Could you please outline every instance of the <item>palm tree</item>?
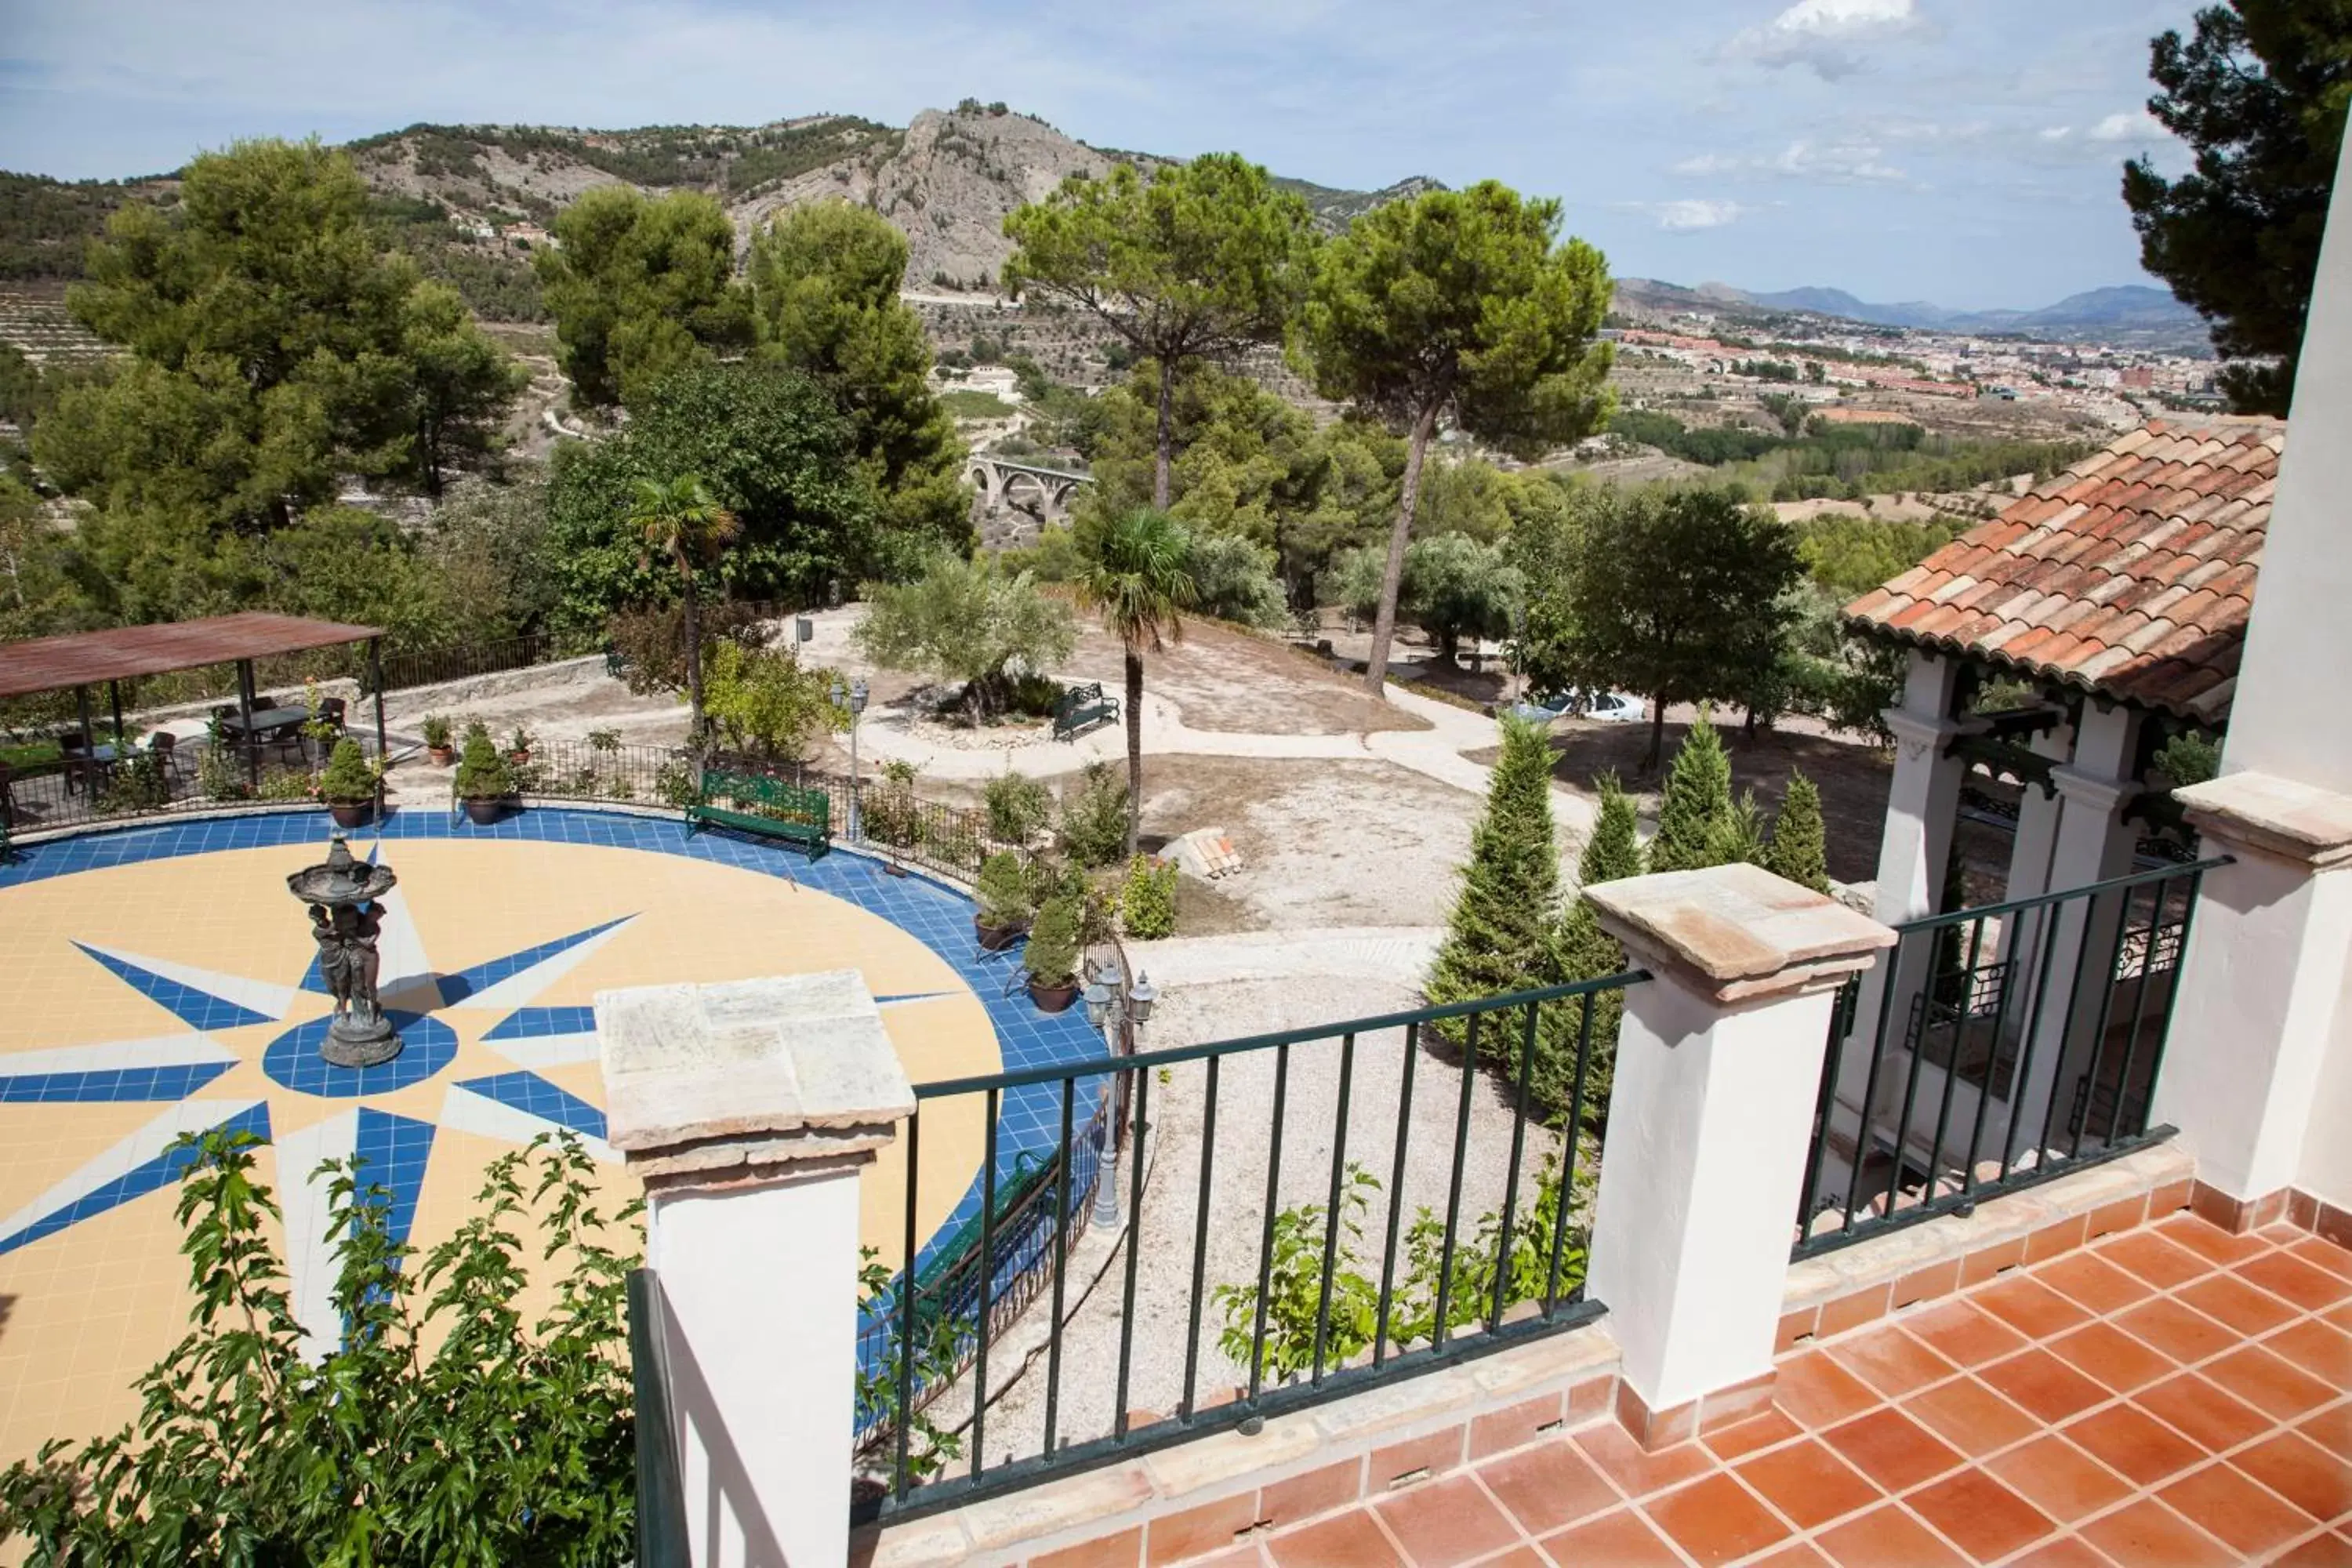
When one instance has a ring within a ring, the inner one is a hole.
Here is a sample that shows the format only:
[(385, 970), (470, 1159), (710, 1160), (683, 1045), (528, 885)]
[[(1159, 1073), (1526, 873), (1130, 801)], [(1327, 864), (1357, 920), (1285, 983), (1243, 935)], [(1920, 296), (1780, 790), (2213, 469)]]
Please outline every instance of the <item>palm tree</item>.
[(706, 742), (699, 633), (698, 570), (714, 563), (720, 552), (740, 531), (740, 519), (716, 500), (704, 479), (688, 472), (664, 482), (639, 478), (627, 522), (642, 538), (646, 564), (657, 553), (676, 565), (685, 586), (683, 611), (686, 669), (690, 715), (689, 743), (699, 755)]
[(1087, 563), (1073, 584), (1081, 602), (1100, 613), (1107, 626), (1123, 643), (1129, 785), (1127, 855), (1135, 856), (1139, 830), (1143, 653), (1161, 651), (1167, 641), (1181, 639), (1180, 611), (1192, 607), (1197, 591), (1190, 572), (1191, 539), (1185, 530), (1164, 511), (1141, 507), (1105, 522), (1086, 542)]

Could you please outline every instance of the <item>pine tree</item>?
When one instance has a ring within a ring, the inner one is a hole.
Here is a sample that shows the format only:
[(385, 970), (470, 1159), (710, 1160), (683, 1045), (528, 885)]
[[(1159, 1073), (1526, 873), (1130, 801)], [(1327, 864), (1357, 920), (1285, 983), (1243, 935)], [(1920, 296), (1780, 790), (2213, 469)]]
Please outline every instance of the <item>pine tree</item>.
[[(1594, 780), (1601, 797), (1598, 819), (1579, 859), (1580, 889), (1643, 874), (1634, 804), (1612, 774)], [(1592, 905), (1580, 896), (1560, 920), (1551, 941), (1549, 984), (1566, 984), (1611, 976), (1626, 967), (1622, 945), (1602, 929)], [(1570, 1001), (1549, 1005), (1540, 1022), (1539, 1057), (1532, 1076), (1537, 1102), (1551, 1113), (1564, 1113), (1575, 1090), (1575, 1071), (1584, 1002)], [(1614, 1050), (1622, 1007), (1622, 991), (1612, 990), (1592, 994), (1593, 1019), (1584, 1091), (1584, 1125), (1597, 1128), (1605, 1119)]]
[(1662, 794), (1658, 829), (1649, 846), (1648, 868), (1653, 874), (1699, 868), (1714, 864), (1710, 837), (1733, 812), (1730, 769), (1718, 735), (1702, 710), (1679, 747)]
[(1779, 876), (1825, 895), (1830, 892), (1825, 860), (1825, 835), (1818, 788), (1801, 771), (1792, 773), (1773, 827), (1766, 868)]
[[(1557, 921), (1559, 870), (1550, 798), (1551, 749), (1538, 728), (1508, 717), (1503, 722), (1503, 747), (1492, 776), (1486, 807), (1473, 830), (1472, 853), (1444, 939), (1424, 991), (1432, 1005), (1473, 1000), (1528, 988), (1544, 979), (1549, 939)], [(1499, 1025), (1482, 1031), (1482, 1046), (1498, 1056), (1509, 1055), (1516, 1034)], [(1458, 1044), (1467, 1034), (1459, 1022), (1440, 1030)]]
[(1753, 790), (1745, 791), (1737, 804), (1709, 825), (1706, 841), (1706, 865), (1752, 864), (1761, 867), (1768, 863), (1768, 829), (1764, 813), (1756, 801)]

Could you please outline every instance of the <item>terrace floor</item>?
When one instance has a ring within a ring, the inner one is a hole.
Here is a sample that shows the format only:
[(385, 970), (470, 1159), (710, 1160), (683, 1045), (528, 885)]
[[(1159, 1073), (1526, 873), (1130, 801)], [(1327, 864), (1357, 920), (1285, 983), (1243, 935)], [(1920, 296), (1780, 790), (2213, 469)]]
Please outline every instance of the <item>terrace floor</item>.
[(2248, 1563), (2352, 1565), (2352, 1251), (2284, 1225), (2239, 1237), (2184, 1213), (1784, 1355), (1775, 1409), (1685, 1445), (1645, 1455), (1612, 1418), (1195, 1561), (1224, 1568), (1429, 1568), (1466, 1563), (1927, 1568), (1966, 1563), (2141, 1568)]

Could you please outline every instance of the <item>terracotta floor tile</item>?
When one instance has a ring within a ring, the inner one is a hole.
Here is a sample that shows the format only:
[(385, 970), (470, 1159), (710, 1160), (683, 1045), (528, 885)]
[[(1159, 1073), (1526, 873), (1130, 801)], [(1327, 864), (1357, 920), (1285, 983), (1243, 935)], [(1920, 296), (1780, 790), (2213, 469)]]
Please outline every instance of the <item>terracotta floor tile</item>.
[(2014, 1330), (1966, 1300), (1948, 1301), (1903, 1319), (1902, 1328), (1947, 1359), (1963, 1367), (1971, 1367), (2011, 1354), (2025, 1347), (2027, 1341)]
[(1902, 1491), (1960, 1465), (1964, 1456), (1897, 1409), (1884, 1408), (1822, 1433), (1823, 1439), (1872, 1481), (1893, 1493)]
[(2217, 1320), (2243, 1335), (2258, 1335), (2283, 1325), (2298, 1315), (2296, 1308), (2228, 1274), (2220, 1272), (2179, 1289), (2175, 1294), (2191, 1307)]
[(2242, 1335), (2170, 1296), (2158, 1297), (2115, 1316), (2116, 1325), (2185, 1364), (2199, 1363), (2242, 1342)]
[(2352, 1568), (2352, 1536), (2340, 1532), (2326, 1532), (2281, 1554), (2273, 1561), (2273, 1568)]
[(2032, 1277), (2012, 1277), (1972, 1291), (1966, 1300), (1996, 1316), (2032, 1340), (2045, 1339), (2087, 1321), (2092, 1314)]
[(2296, 1430), (2304, 1436), (2334, 1453), (2352, 1455), (2352, 1402), (2326, 1408), (2305, 1418), (2297, 1424)]
[(2258, 1345), (2247, 1345), (2200, 1368), (2201, 1373), (2244, 1401), (2284, 1420), (2293, 1420), (2338, 1397), (2336, 1391)]
[(2312, 1521), (2301, 1511), (2228, 1465), (2217, 1463), (2202, 1468), (2158, 1489), (2157, 1495), (2171, 1508), (2248, 1557), (2270, 1552), (2308, 1531)]
[(1809, 1531), (1879, 1500), (1885, 1494), (1815, 1438), (1809, 1439), (1750, 1458), (1734, 1467), (1735, 1472), (1770, 1504), (1803, 1530)]
[(1899, 1407), (1969, 1457), (1982, 1457), (2026, 1438), (2043, 1424), (1973, 1377), (1955, 1380), (1904, 1401)]
[(1960, 1369), (1899, 1328), (1889, 1325), (1861, 1333), (1830, 1347), (1823, 1352), (1887, 1398), (1897, 1398), (1955, 1374)]
[(2052, 1538), (2011, 1561), (2005, 1568), (2113, 1568), (2112, 1562), (2073, 1534)]
[(1550, 1568), (1549, 1561), (1532, 1544), (1520, 1544), (1498, 1555), (1480, 1560), (1479, 1568)]
[(1699, 1441), (1722, 1461), (1728, 1463), (1759, 1450), (1780, 1445), (1801, 1434), (1802, 1430), (1787, 1414), (1776, 1408), (1702, 1436)]
[(2118, 1563), (2139, 1568), (2229, 1568), (2242, 1560), (2232, 1550), (2152, 1499), (2144, 1499), (2083, 1526), (2082, 1535)]
[(2137, 1393), (2132, 1401), (2211, 1452), (2220, 1453), (2251, 1440), (2273, 1427), (2273, 1417), (2252, 1408), (2201, 1377), (2186, 1373)]
[(2287, 1247), (2285, 1250), (2294, 1257), (2347, 1279), (2352, 1279), (2352, 1251), (2334, 1245), (2319, 1237), (2308, 1237)]
[(2352, 1392), (2352, 1336), (2317, 1319), (2309, 1317), (2267, 1337), (2262, 1342), (2263, 1347), (2292, 1363), (2339, 1393)]
[(1562, 1568), (1598, 1568), (1601, 1563), (1622, 1568), (1684, 1568), (1682, 1558), (1634, 1509), (1625, 1508), (1543, 1539), (1538, 1543), (1549, 1558)]
[(2189, 1213), (2173, 1216), (2151, 1227), (2155, 1233), (2215, 1263), (2225, 1266), (2234, 1264), (2270, 1250), (2270, 1244), (2251, 1235), (2233, 1235)]
[(1258, 1542), (1254, 1541), (1213, 1555), (1197, 1559), (1187, 1564), (1185, 1568), (1263, 1568), (1270, 1561), (1264, 1555), (1264, 1547)]
[(1619, 1494), (1583, 1454), (1564, 1440), (1532, 1447), (1478, 1467), (1477, 1477), (1531, 1536), (1552, 1531), (1619, 1505)]
[(1979, 1369), (1976, 1374), (1997, 1391), (2046, 1422), (2053, 1424), (2113, 1397), (2107, 1389), (2039, 1348)]
[(1450, 1568), (1496, 1552), (1519, 1539), (1520, 1531), (1471, 1475), (1464, 1474), (1417, 1485), (1376, 1501), (1372, 1509), (1420, 1568)]
[(2283, 1252), (2274, 1252), (2237, 1266), (2232, 1274), (2310, 1311), (2317, 1311), (2352, 1298), (2352, 1281)]
[(2105, 1464), (2143, 1488), (2150, 1487), (2206, 1458), (2198, 1447), (2136, 1406), (2123, 1404), (2100, 1411), (2065, 1426), (2063, 1435)]
[(1278, 1568), (1410, 1568), (1366, 1510), (1355, 1510), (1295, 1531), (1276, 1534), (1264, 1543)]
[(1703, 1568), (1713, 1568), (1760, 1551), (1790, 1534), (1786, 1525), (1727, 1473), (1720, 1473), (1646, 1500), (1641, 1507), (1651, 1521)]
[(1817, 1350), (1780, 1363), (1774, 1392), (1774, 1403), (1805, 1426), (1818, 1427), (1837, 1423), (1881, 1403), (1880, 1397), (1867, 1385)]
[(2335, 1522), (2352, 1510), (2352, 1455), (2323, 1448), (2295, 1434), (2281, 1434), (2232, 1456), (2229, 1462), (2322, 1522)]
[(1608, 1422), (1575, 1432), (1570, 1440), (1629, 1497), (1637, 1498), (1685, 1482), (1715, 1468), (1713, 1458), (1696, 1443), (1684, 1444), (1654, 1453), (1645, 1453), (1622, 1427)]
[(1816, 1543), (1842, 1568), (1938, 1568), (1964, 1564), (1966, 1561), (1898, 1505), (1890, 1502), (1856, 1520), (1842, 1524), (1816, 1538)]
[(1832, 1568), (1830, 1561), (1814, 1547), (1801, 1541), (1756, 1562), (1752, 1568)]
[(1986, 1462), (1983, 1467), (2062, 1523), (2070, 1523), (2121, 1500), (2134, 1489), (2130, 1484), (2059, 1436), (2047, 1435)]
[(1992, 1562), (2058, 1530), (2056, 1521), (1981, 1469), (1970, 1468), (1921, 1489), (1905, 1498), (1906, 1506), (1979, 1562)]
[(2106, 1322), (2096, 1322), (2047, 1342), (2045, 1349), (2067, 1365), (2084, 1373), (2118, 1393), (2127, 1393), (2174, 1373), (2179, 1369), (2175, 1360)]
[(2109, 1314), (2154, 1294), (2152, 1285), (2089, 1251), (2078, 1251), (2032, 1269), (2031, 1276), (2098, 1314)]
[(2147, 1228), (2130, 1232), (2095, 1249), (2096, 1255), (2117, 1264), (2162, 1289), (2170, 1289), (2209, 1273), (2216, 1267), (2212, 1260), (2180, 1247)]
[(2352, 1302), (2347, 1302), (2318, 1315), (2325, 1321), (2348, 1332), (2352, 1332)]

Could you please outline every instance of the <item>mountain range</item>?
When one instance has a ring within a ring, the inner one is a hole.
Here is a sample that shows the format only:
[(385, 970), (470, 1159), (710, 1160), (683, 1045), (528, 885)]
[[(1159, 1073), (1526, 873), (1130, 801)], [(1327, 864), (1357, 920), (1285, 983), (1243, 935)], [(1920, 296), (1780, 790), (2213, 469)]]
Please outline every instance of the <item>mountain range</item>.
[(1868, 302), (1837, 288), (1812, 287), (1769, 293), (1748, 292), (1718, 282), (1701, 285), (1696, 293), (1764, 308), (1817, 314), (1876, 325), (1965, 332), (2042, 334), (2084, 331), (2204, 331), (2201, 316), (2164, 289), (2137, 285), (2116, 286), (2077, 293), (2041, 310), (1963, 311), (1923, 301), (1885, 304)]

